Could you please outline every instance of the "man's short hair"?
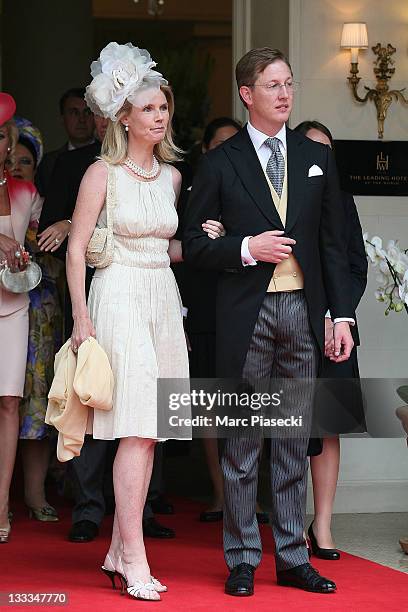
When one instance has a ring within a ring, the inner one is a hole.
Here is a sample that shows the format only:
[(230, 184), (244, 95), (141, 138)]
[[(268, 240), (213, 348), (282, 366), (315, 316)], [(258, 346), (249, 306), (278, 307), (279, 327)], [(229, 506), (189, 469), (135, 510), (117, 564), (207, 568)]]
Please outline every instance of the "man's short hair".
[[(267, 66), (277, 61), (283, 61), (288, 67), (292, 75), (292, 68), (285, 54), (279, 50), (268, 47), (254, 48), (247, 52), (237, 63), (235, 73), (238, 90), (243, 86), (253, 86), (259, 74), (263, 72)], [(241, 99), (246, 107), (245, 102)]]
[(65, 108), (66, 101), (70, 98), (77, 98), (84, 99), (85, 93), (85, 88), (83, 87), (80, 87), (76, 88), (72, 88), (66, 91), (61, 97), (59, 101), (59, 104), (60, 114), (63, 115)]

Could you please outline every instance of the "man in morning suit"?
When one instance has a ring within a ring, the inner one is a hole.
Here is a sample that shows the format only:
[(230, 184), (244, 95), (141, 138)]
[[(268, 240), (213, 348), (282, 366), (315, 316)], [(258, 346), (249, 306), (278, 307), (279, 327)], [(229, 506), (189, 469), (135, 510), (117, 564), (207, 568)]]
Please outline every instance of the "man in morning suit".
[[(339, 362), (348, 359), (353, 345), (350, 328), (354, 321), (350, 298), (350, 278), (343, 240), (344, 217), (334, 160), (329, 149), (290, 130), (285, 125), (292, 109), (294, 85), (291, 67), (285, 56), (277, 49), (263, 48), (250, 50), (236, 65), (236, 78), (240, 96), (249, 113), (249, 122), (238, 134), (204, 156), (194, 181), (188, 208), (184, 241), (184, 258), (197, 267), (220, 270), (217, 297), (217, 373), (219, 377), (253, 379), (314, 379), (324, 351), (324, 313), (329, 307), (334, 323), (334, 349), (331, 359)], [(275, 556), (278, 584), (321, 593), (334, 592), (335, 583), (323, 577), (310, 565), (303, 535), (308, 436), (295, 438), (271, 437), (272, 525), (276, 549)], [(243, 438), (227, 438), (221, 460), (225, 490), (224, 533), (224, 554), (230, 573), (225, 586), (226, 593), (239, 596), (252, 595), (254, 590), (254, 573), (261, 559), (262, 550), (256, 515), (257, 475), (261, 440), (252, 434)], [(200, 226), (206, 219), (218, 219), (224, 224), (227, 236), (210, 241)], [(311, 410), (310, 398), (301, 408), (309, 414)]]

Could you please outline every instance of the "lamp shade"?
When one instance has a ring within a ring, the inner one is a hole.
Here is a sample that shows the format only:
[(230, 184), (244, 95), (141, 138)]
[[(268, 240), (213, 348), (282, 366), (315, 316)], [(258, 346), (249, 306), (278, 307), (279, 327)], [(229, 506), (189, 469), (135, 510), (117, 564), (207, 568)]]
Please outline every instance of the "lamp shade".
[(341, 41), (340, 47), (348, 49), (355, 48), (364, 49), (368, 48), (368, 41), (367, 28), (366, 23), (344, 23), (342, 32)]

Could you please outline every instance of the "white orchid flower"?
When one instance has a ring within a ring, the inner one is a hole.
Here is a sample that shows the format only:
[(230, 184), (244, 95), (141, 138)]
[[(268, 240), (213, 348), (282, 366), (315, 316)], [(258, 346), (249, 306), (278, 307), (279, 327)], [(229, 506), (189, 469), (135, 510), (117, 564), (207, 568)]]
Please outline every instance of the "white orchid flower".
[[(366, 238), (365, 242), (366, 252), (373, 265), (375, 266), (379, 264), (381, 260), (384, 260), (386, 254), (383, 249), (382, 240), (379, 236), (374, 236), (370, 239)], [(367, 236), (367, 234), (364, 235)]]
[(375, 299), (376, 297), (377, 301), (384, 302), (385, 300), (386, 295), (385, 288), (383, 287), (379, 287), (375, 292)]
[(399, 292), (399, 296), (402, 302), (404, 302), (407, 306), (408, 304), (408, 270), (407, 270), (404, 275), (401, 285), (398, 288)]
[(364, 233), (363, 237), (365, 244), (366, 253), (373, 267), (377, 268), (376, 280), (380, 284), (375, 292), (376, 300), (388, 304), (384, 314), (387, 315), (392, 311), (399, 313), (405, 308), (408, 314), (408, 254), (401, 249), (397, 240), (389, 240), (386, 248), (384, 248), (382, 239), (378, 236), (374, 236), (370, 239), (368, 233)]
[(375, 277), (376, 280), (379, 284), (379, 286), (384, 287), (388, 285), (392, 280), (390, 273), (388, 268), (387, 267), (388, 273), (383, 273), (383, 272), (379, 270)]

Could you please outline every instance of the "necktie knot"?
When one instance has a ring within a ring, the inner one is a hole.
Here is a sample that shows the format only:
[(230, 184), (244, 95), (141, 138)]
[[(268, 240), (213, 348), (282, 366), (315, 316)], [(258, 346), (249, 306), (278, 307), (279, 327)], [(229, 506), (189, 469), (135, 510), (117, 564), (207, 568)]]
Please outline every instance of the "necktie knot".
[(270, 148), (272, 153), (274, 153), (280, 150), (279, 145), (279, 139), (275, 137), (270, 137), (265, 140), (264, 144)]

